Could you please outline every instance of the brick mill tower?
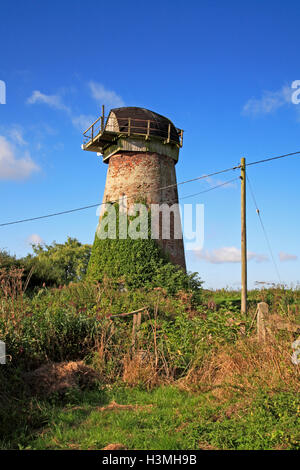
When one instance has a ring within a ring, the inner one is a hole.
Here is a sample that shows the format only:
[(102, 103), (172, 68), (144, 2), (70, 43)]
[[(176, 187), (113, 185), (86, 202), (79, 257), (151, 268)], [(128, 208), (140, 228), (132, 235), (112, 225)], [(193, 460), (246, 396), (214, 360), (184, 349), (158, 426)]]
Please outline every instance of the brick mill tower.
[[(170, 120), (165, 117), (147, 109), (136, 107), (124, 107), (112, 109), (106, 119), (102, 106), (102, 115), (84, 132), (84, 142), (82, 149), (102, 154), (104, 163), (108, 164), (108, 168), (103, 202), (116, 201), (124, 195), (133, 203), (139, 193), (148, 204), (161, 204), (166, 203), (170, 205), (178, 202), (178, 196), (175, 167), (179, 157), (179, 150), (182, 145), (183, 131), (176, 128)], [(170, 261), (186, 270), (183, 239), (174, 239), (174, 222), (171, 216), (170, 223), (171, 238), (165, 241), (161, 237), (157, 240), (162, 249), (169, 257)]]

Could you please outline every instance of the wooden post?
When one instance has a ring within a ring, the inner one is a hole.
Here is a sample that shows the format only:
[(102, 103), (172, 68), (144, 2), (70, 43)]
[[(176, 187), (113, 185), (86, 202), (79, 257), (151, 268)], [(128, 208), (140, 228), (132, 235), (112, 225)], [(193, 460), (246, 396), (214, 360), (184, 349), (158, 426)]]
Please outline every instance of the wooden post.
[(135, 314), (133, 315), (133, 319), (132, 336), (132, 349), (135, 350), (136, 338), (136, 334), (137, 318), (137, 314)]
[(102, 109), (101, 124), (101, 132), (105, 131), (104, 130), (104, 126), (105, 114), (105, 110), (104, 105), (102, 105)]
[(131, 118), (128, 118), (128, 136), (130, 136), (131, 130)]
[(140, 328), (141, 324), (142, 313), (141, 311), (137, 311), (133, 316), (132, 339), (132, 350), (134, 353), (137, 347), (138, 347), (139, 333)]
[(171, 125), (169, 122), (168, 129), (168, 134), (167, 143), (170, 143), (170, 135), (171, 129)]
[(147, 123), (147, 131), (146, 140), (148, 140), (150, 135), (150, 120), (148, 120)]
[(181, 130), (180, 133), (180, 147), (184, 146), (183, 145), (183, 130)]
[(265, 324), (268, 318), (269, 309), (268, 308), (268, 304), (264, 302), (260, 302), (257, 306), (257, 338), (260, 343), (265, 343), (266, 339), (266, 324)]
[(246, 228), (246, 169), (245, 158), (242, 158), (241, 161), (241, 221), (241, 312), (245, 314), (247, 313), (247, 251)]
[(141, 318), (142, 312), (140, 311), (139, 313), (138, 311), (136, 324), (137, 330), (138, 333), (141, 325)]

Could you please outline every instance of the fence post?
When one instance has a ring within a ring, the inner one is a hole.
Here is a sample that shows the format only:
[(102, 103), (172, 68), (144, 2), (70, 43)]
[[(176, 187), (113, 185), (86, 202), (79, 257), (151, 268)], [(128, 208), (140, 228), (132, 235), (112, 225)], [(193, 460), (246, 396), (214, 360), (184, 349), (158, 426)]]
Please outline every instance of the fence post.
[(139, 337), (139, 332), (141, 324), (142, 311), (141, 313), (141, 311), (136, 314), (133, 315), (133, 319), (132, 336), (132, 349), (135, 350), (138, 337)]
[(132, 347), (133, 351), (135, 349), (136, 337), (136, 328), (137, 318), (137, 314), (134, 314), (133, 317), (132, 335)]
[(266, 341), (266, 332), (267, 334), (266, 324), (265, 324), (267, 320), (269, 312), (269, 308), (267, 303), (263, 302), (259, 302), (257, 306), (257, 336), (258, 342), (263, 343), (267, 342)]

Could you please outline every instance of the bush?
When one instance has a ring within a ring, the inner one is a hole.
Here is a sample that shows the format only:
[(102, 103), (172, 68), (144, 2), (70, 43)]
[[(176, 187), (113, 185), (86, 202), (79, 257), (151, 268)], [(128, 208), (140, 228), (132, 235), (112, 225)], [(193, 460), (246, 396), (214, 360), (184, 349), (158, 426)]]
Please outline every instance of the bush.
[[(149, 288), (158, 287), (163, 287), (168, 294), (173, 294), (181, 290), (192, 290), (198, 293), (202, 283), (196, 273), (186, 274), (182, 268), (171, 263), (168, 257), (161, 249), (156, 241), (151, 238), (150, 223), (151, 212), (148, 213), (148, 238), (133, 239), (129, 237), (125, 239), (119, 238), (119, 205), (115, 204), (117, 214), (116, 221), (116, 238), (99, 238), (96, 232), (96, 234), (87, 271), (87, 278), (101, 283), (105, 277), (111, 279), (117, 283), (123, 283), (129, 288), (136, 288), (145, 287)], [(128, 228), (131, 217), (127, 218), (127, 226)]]
[(25, 258), (16, 259), (16, 257), (10, 255), (5, 251), (0, 251), (0, 268), (8, 270), (12, 267), (23, 268), (23, 279), (24, 283), (28, 278), (28, 289), (31, 291), (38, 287), (45, 285), (50, 286), (57, 286), (67, 284), (70, 282), (79, 281), (84, 279), (91, 252), (91, 246), (86, 244), (82, 244), (75, 238), (68, 237), (66, 242), (61, 244), (54, 242), (49, 245), (32, 245), (34, 254), (28, 254)]

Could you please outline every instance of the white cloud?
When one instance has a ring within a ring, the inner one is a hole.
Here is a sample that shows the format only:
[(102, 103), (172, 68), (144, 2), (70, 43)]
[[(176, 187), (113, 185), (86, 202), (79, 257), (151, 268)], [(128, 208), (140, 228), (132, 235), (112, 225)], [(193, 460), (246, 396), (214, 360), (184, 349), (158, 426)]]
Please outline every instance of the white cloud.
[(291, 86), (285, 85), (280, 90), (274, 91), (264, 91), (260, 99), (254, 98), (249, 99), (247, 103), (243, 106), (243, 114), (255, 116), (263, 114), (267, 114), (271, 113), (275, 111), (279, 108), (285, 105), (291, 104), (292, 93), (296, 90), (291, 89)]
[(27, 103), (30, 104), (42, 103), (47, 105), (55, 109), (62, 110), (67, 111), (65, 112), (70, 112), (70, 108), (64, 104), (60, 95), (59, 94), (51, 95), (47, 95), (43, 93), (42, 94), (39, 90), (35, 90), (32, 94), (27, 100)]
[(281, 262), (290, 261), (294, 261), (298, 259), (299, 258), (295, 255), (289, 254), (282, 251), (279, 254), (279, 258)]
[[(198, 250), (200, 251), (195, 250), (195, 255), (199, 258), (213, 264), (230, 263), (241, 263), (241, 250), (233, 246), (231, 247), (222, 247), (218, 249), (215, 249), (211, 251), (203, 250)], [(247, 260), (254, 260), (259, 263), (260, 262), (266, 261), (269, 259), (264, 255), (248, 251), (247, 256)]]
[(27, 145), (27, 143), (24, 138), (23, 135), (23, 131), (21, 127), (19, 126), (14, 126), (13, 128), (9, 130), (9, 135), (12, 140), (18, 144), (18, 145), (23, 146)]
[(227, 182), (223, 180), (217, 179), (210, 177), (208, 177), (203, 180), (208, 183), (209, 187), (214, 188), (212, 187), (220, 186), (220, 188), (225, 189), (232, 188), (236, 188), (237, 186), (235, 182), (233, 181)]
[(23, 157), (19, 158), (16, 157), (16, 151), (14, 147), (4, 136), (0, 136), (0, 180), (20, 180), (28, 178), (32, 173), (39, 170), (38, 165), (32, 160), (30, 155), (28, 151), (23, 152)]
[(72, 122), (75, 127), (81, 131), (85, 131), (96, 119), (95, 117), (91, 115), (86, 115), (82, 114), (77, 116), (72, 117)]
[(57, 94), (51, 95), (47, 95), (37, 90), (32, 93), (32, 94), (27, 100), (27, 104), (34, 104), (41, 103), (45, 104), (54, 109), (66, 112), (69, 117), (74, 127), (81, 131), (83, 131), (89, 127), (95, 120), (94, 116), (82, 114), (78, 115), (75, 115), (70, 107), (64, 104), (61, 95)]
[[(52, 95), (48, 95), (38, 90), (34, 90), (26, 102), (31, 105), (41, 103), (58, 110), (63, 111), (69, 116), (74, 127), (81, 131), (85, 130), (96, 120), (95, 116), (82, 114), (76, 115), (73, 111), (71, 107), (66, 105), (63, 101), (61, 94), (57, 93)], [(109, 107), (119, 107), (124, 105), (123, 99), (113, 91), (105, 89), (105, 87), (100, 83), (90, 81), (88, 85), (91, 92), (92, 96), (96, 101)]]
[(26, 240), (28, 244), (33, 245), (40, 245), (44, 244), (44, 240), (39, 236), (41, 235), (35, 234), (30, 234), (32, 235), (28, 236), (27, 240)]
[(90, 81), (89, 84), (88, 84), (92, 94), (92, 97), (101, 104), (107, 105), (107, 106), (112, 108), (116, 107), (120, 107), (124, 106), (124, 102), (122, 98), (115, 92), (110, 90), (105, 89), (105, 87), (100, 83), (94, 81)]

